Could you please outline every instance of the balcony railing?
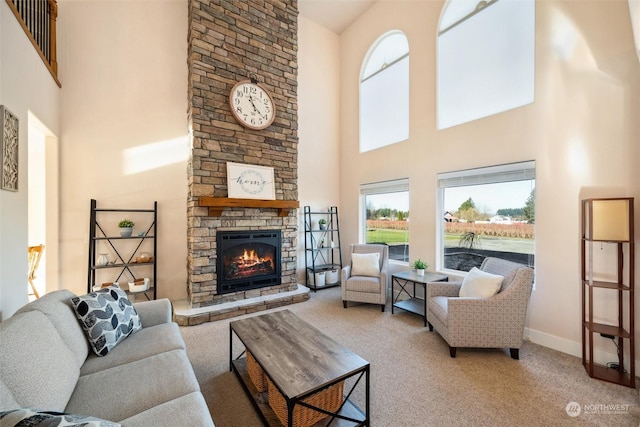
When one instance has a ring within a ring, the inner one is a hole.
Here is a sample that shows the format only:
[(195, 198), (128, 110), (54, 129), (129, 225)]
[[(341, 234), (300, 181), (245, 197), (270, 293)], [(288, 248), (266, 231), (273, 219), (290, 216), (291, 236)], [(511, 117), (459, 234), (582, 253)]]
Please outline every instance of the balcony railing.
[(23, 29), (47, 67), (58, 86), (62, 87), (57, 74), (56, 34), (57, 0), (6, 0), (10, 8), (20, 23)]

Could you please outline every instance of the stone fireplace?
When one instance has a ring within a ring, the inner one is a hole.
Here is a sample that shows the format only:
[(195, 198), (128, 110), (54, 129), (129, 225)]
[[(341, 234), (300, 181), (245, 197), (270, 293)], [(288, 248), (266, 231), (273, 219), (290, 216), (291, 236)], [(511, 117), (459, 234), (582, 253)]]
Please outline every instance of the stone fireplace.
[[(277, 209), (269, 205), (235, 203), (222, 209), (215, 209), (202, 203), (203, 197), (214, 201), (228, 197), (226, 167), (227, 162), (273, 167), (274, 171), (275, 202), (297, 202), (298, 195), (297, 172), (298, 165), (297, 106), (297, 1), (265, 0), (231, 1), (189, 0), (188, 67), (188, 118), (192, 147), (188, 169), (187, 234), (188, 241), (187, 278), (188, 303), (193, 309), (294, 291), (298, 290), (296, 253), (298, 229), (296, 209)], [(280, 235), (280, 244), (275, 255), (279, 267), (278, 277), (262, 278), (272, 283), (257, 283), (258, 279), (245, 281), (237, 277), (227, 282), (245, 283), (236, 288), (220, 282), (228, 268), (238, 268), (241, 261), (236, 259), (236, 267), (228, 267), (218, 251), (227, 242), (218, 235), (251, 232), (268, 233), (274, 231)], [(265, 130), (255, 130), (241, 126), (234, 118), (229, 107), (229, 93), (236, 82), (253, 78), (270, 92), (276, 108), (275, 122)], [(224, 317), (243, 314), (247, 311), (240, 310)]]

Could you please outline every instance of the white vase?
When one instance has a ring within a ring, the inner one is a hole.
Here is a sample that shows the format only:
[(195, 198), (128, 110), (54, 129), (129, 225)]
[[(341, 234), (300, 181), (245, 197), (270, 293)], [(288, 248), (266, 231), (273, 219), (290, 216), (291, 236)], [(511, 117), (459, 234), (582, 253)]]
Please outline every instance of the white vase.
[(132, 227), (121, 227), (120, 229), (120, 233), (121, 237), (131, 237), (133, 229)]
[(425, 273), (425, 269), (416, 269), (416, 274), (419, 276), (424, 276)]
[(109, 261), (108, 256), (106, 253), (101, 253), (97, 259), (96, 261), (96, 265), (99, 266), (105, 266), (107, 265)]

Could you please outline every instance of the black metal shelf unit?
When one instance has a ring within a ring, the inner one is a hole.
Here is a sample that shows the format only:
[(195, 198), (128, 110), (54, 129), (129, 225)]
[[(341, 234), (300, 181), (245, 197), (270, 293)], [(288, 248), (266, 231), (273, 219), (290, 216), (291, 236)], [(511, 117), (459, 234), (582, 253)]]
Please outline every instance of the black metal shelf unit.
[[(157, 299), (157, 293), (157, 201), (154, 201), (152, 209), (113, 209), (97, 208), (97, 203), (95, 199), (91, 199), (88, 262), (88, 278), (87, 291), (91, 292), (100, 283), (96, 283), (96, 272), (100, 270), (114, 269), (117, 273), (111, 282), (118, 282), (126, 272), (133, 282), (137, 277), (135, 271), (140, 271), (143, 266), (147, 270), (151, 266), (152, 276), (152, 283), (147, 290), (136, 292), (130, 292), (127, 283), (121, 283), (120, 287), (131, 294), (142, 294), (147, 299)], [(140, 232), (129, 237), (110, 235), (108, 231), (114, 227), (103, 227), (100, 223), (100, 214), (117, 212), (136, 215), (143, 218), (148, 217), (149, 225)], [(99, 255), (97, 249), (98, 242), (106, 243), (115, 260), (105, 265), (97, 265)], [(147, 262), (138, 262), (137, 259), (143, 251), (150, 253), (151, 259)]]
[[(304, 206), (305, 253), (305, 285), (314, 291), (340, 285), (340, 271), (342, 267), (342, 256), (340, 242), (340, 234), (338, 212), (337, 206), (333, 206), (327, 211), (312, 211), (310, 206)], [(320, 220), (324, 220), (324, 224), (320, 224)]]

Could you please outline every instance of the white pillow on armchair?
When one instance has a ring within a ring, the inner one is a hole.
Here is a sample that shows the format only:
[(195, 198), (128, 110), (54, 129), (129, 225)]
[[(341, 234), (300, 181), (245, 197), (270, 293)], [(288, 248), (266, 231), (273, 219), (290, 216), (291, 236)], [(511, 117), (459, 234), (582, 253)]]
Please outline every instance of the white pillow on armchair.
[(487, 298), (497, 294), (501, 287), (503, 279), (502, 276), (485, 272), (475, 267), (473, 267), (464, 278), (459, 293), (459, 297), (474, 297)]
[(363, 276), (380, 277), (380, 253), (353, 253), (351, 256), (351, 262), (352, 266), (351, 271), (351, 276)]

